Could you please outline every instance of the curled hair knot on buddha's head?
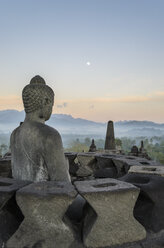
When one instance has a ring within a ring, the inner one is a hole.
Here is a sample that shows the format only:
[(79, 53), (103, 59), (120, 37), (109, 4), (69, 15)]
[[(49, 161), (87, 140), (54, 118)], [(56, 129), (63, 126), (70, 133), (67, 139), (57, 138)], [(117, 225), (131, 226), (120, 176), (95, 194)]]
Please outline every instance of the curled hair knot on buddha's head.
[(23, 90), (22, 92), (22, 96), (24, 105), (24, 108), (26, 113), (30, 113), (42, 108), (43, 102), (48, 104), (52, 104), (53, 106), (54, 100), (54, 93), (52, 89), (47, 85), (46, 85), (45, 81), (42, 77), (38, 76), (36, 76), (31, 79), (30, 84), (26, 85)]

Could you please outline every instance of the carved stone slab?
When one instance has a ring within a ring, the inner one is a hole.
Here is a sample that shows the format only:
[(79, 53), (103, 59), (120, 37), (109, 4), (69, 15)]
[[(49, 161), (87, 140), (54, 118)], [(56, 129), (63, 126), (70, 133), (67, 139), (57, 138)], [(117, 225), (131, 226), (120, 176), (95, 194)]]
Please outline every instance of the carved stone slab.
[(156, 175), (164, 177), (164, 166), (132, 166), (128, 172), (129, 173), (134, 173), (145, 174)]
[(22, 214), (15, 200), (15, 192), (30, 183), (26, 181), (19, 181), (14, 179), (8, 178), (0, 178), (0, 247), (2, 247), (3, 243), (7, 241), (13, 234), (16, 231), (20, 224), (23, 218)]
[(60, 182), (51, 181), (47, 182), (34, 183), (28, 186), (17, 192), (17, 201), (22, 211), (25, 218), (17, 231), (11, 238), (7, 243), (7, 248), (21, 248), (26, 247), (30, 248), (34, 247), (45, 248), (52, 248), (56, 247), (61, 248), (66, 248), (70, 246), (74, 240), (74, 235), (70, 225), (63, 220), (66, 211), (68, 207), (76, 197), (77, 193), (72, 184), (65, 182)]
[(146, 232), (143, 226), (136, 221), (133, 216), (133, 209), (140, 190), (131, 184), (123, 182), (114, 179), (108, 178), (110, 179), (101, 179), (86, 181), (79, 181), (75, 182), (75, 185), (80, 194), (85, 198), (88, 203), (88, 207), (84, 223), (83, 238), (86, 247), (104, 247), (126, 243), (144, 239), (146, 235)]
[(154, 175), (148, 174), (130, 173), (119, 179), (126, 182), (131, 183), (140, 188), (140, 192), (134, 211), (134, 215), (137, 220), (145, 227), (147, 231), (160, 232), (158, 231), (164, 230), (164, 178), (161, 176)]

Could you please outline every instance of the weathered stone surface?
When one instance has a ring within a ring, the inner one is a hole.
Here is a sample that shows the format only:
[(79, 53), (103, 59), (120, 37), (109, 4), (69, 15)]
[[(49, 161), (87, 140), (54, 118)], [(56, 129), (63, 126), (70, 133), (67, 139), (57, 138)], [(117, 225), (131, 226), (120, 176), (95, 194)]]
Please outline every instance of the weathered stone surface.
[(24, 106), (26, 114), (24, 122), (17, 128), (13, 132), (11, 136), (11, 150), (12, 158), (11, 162), (12, 166), (12, 174), (15, 179), (37, 181), (57, 180), (58, 181), (70, 181), (68, 163), (64, 155), (62, 142), (60, 134), (55, 129), (44, 124), (46, 120), (50, 118), (54, 101), (54, 92), (50, 87), (46, 85), (44, 79), (39, 76), (35, 76), (31, 81), (23, 90), (22, 94)]
[(93, 173), (93, 171), (89, 168), (85, 166), (86, 167), (80, 166), (76, 172), (76, 175), (79, 177), (87, 177), (92, 175)]
[(82, 196), (78, 194), (74, 201), (73, 202), (69, 207), (66, 213), (66, 214), (69, 218), (70, 219), (74, 222), (76, 223), (80, 223), (83, 219), (84, 205), (85, 207), (86, 201)]
[[(147, 238), (141, 241), (134, 242), (128, 243), (122, 245), (110, 246), (111, 247), (107, 246), (106, 248), (164, 248), (164, 230), (160, 231), (162, 232), (156, 233), (148, 233)], [(83, 248), (85, 247), (73, 246), (75, 247), (70, 247), (73, 248)]]
[(75, 185), (79, 193), (85, 198), (88, 203), (88, 209), (86, 209), (86, 217), (84, 223), (84, 229), (83, 236), (84, 242), (87, 247), (104, 247), (121, 244), (138, 240), (144, 239), (146, 235), (145, 229), (134, 219), (133, 214), (133, 209), (137, 198), (139, 193), (139, 189), (130, 184), (124, 183), (114, 179), (98, 179), (96, 180), (76, 182), (75, 181)]
[(96, 164), (98, 169), (107, 168), (115, 167), (114, 162), (113, 164), (112, 158), (111, 156), (99, 155), (97, 155), (96, 158), (97, 162)]
[(153, 166), (160, 166), (160, 164), (155, 162), (156, 161), (150, 161), (144, 158), (137, 157), (133, 156), (125, 156), (120, 154), (94, 153), (82, 153), (78, 154), (76, 159), (77, 159), (79, 163), (79, 167), (74, 175), (75, 176), (82, 177), (86, 177), (93, 176), (96, 178), (118, 178), (125, 175), (127, 173), (131, 166), (140, 166), (144, 165)]
[(73, 202), (69, 207), (66, 213), (66, 215), (69, 219), (71, 222), (76, 234), (76, 239), (69, 248), (77, 248), (84, 247), (82, 242), (82, 238), (81, 236), (83, 228), (84, 208), (85, 209), (86, 204), (86, 200), (78, 194), (76, 198)]
[(159, 232), (160, 230), (164, 229), (164, 179), (163, 177), (147, 174), (148, 175), (130, 173), (119, 179), (120, 180), (131, 183), (140, 188), (140, 193), (136, 204), (134, 210), (134, 215), (137, 220), (145, 227), (147, 231)]
[(105, 248), (142, 248), (141, 244), (137, 242), (130, 242), (132, 243), (128, 243), (121, 245), (117, 245), (119, 246), (115, 245), (117, 246), (107, 247)]
[(86, 166), (91, 166), (94, 162), (95, 164), (95, 154), (85, 153), (79, 153), (77, 156), (78, 162), (79, 162), (81, 166), (85, 167)]
[[(126, 164), (130, 167), (134, 165), (140, 165), (138, 166), (145, 165), (160, 165), (160, 164), (154, 161), (150, 161), (144, 158), (141, 158), (129, 155), (113, 154), (103, 153), (105, 154), (96, 154), (96, 158), (99, 157), (110, 158), (115, 164), (115, 160), (117, 163), (117, 161), (121, 163), (122, 164)], [(120, 166), (118, 164), (118, 170)]]
[(113, 248), (163, 248), (164, 246), (164, 230), (161, 231), (157, 233), (147, 233), (147, 235), (146, 239), (145, 239), (141, 241), (129, 243), (123, 244), (125, 245), (115, 246), (110, 247)]
[(3, 207), (10, 198), (14, 195), (16, 191), (20, 189), (30, 183), (29, 181), (25, 181), (17, 180), (9, 178), (0, 178), (0, 207), (3, 208)]
[(142, 245), (141, 248), (163, 248), (164, 246), (164, 230), (161, 231), (157, 233), (148, 233), (148, 235), (147, 239), (143, 241), (141, 245)]
[(141, 158), (133, 156), (125, 156), (119, 155), (121, 156), (116, 156), (112, 158), (112, 160), (117, 168), (118, 173), (118, 177), (120, 177), (127, 173), (129, 169), (133, 166), (140, 166), (144, 165), (149, 166), (156, 166), (160, 165), (160, 164), (154, 161), (150, 161), (144, 158)]
[(113, 167), (111, 168), (97, 169), (94, 173), (94, 177), (97, 178), (117, 178), (117, 172), (115, 168), (116, 167)]
[(143, 159), (133, 156), (121, 156), (113, 158), (113, 162), (116, 163), (114, 162), (120, 161), (120, 162), (128, 165), (129, 167), (129, 168), (134, 165), (143, 165), (139, 162), (150, 164), (148, 163), (150, 162), (145, 159)]
[(6, 159), (11, 160), (11, 153), (10, 148), (8, 152), (4, 154), (3, 159)]
[(11, 164), (11, 160), (12, 159), (8, 158), (3, 159), (5, 158), (1, 159), (0, 160), (0, 177), (4, 177), (7, 178), (7, 177), (11, 178), (12, 176)]
[(76, 176), (86, 177), (84, 176), (89, 176), (93, 174), (93, 168), (96, 162), (95, 155), (96, 154), (84, 153), (80, 153), (77, 155), (77, 159), (79, 163), (79, 168), (76, 173), (78, 175)]
[(126, 174), (128, 171), (130, 167), (130, 165), (126, 162), (120, 158), (112, 158), (112, 160), (117, 169), (117, 177), (120, 177)]
[(78, 166), (75, 162), (76, 156), (77, 158), (77, 153), (66, 152), (65, 155), (68, 159), (69, 163), (69, 171), (70, 175), (75, 176), (76, 175), (76, 171), (77, 171), (79, 167)]
[(160, 164), (154, 161), (146, 160), (148, 159), (133, 156), (117, 154), (101, 153), (91, 153), (87, 152), (89, 153), (79, 153), (75, 159), (76, 154), (70, 153), (66, 153), (67, 158), (68, 157), (70, 165), (71, 170), (70, 170), (73, 182), (78, 177), (82, 178), (89, 179), (89, 177), (102, 178), (118, 178), (123, 176), (128, 173), (128, 170), (133, 166), (160, 166)]
[(97, 155), (96, 158), (97, 162), (95, 167), (94, 170), (94, 174), (95, 178), (116, 178), (118, 173), (117, 174), (117, 169), (113, 162), (111, 157), (109, 156)]
[(17, 202), (20, 207), (25, 218), (17, 231), (11, 238), (7, 243), (7, 248), (21, 248), (25, 247), (32, 248), (36, 247), (43, 248), (52, 248), (56, 247), (61, 248), (66, 248), (70, 246), (74, 241), (74, 234), (69, 223), (66, 218), (63, 220), (66, 211), (68, 207), (73, 201), (77, 194), (74, 187), (71, 183), (63, 182), (58, 182), (53, 181), (49, 182), (41, 182), (30, 185), (17, 192)]
[(7, 178), (0, 178), (0, 247), (2, 247), (2, 244), (8, 240), (17, 229), (23, 219), (22, 213), (21, 212), (17, 205), (17, 204), (15, 200), (15, 192), (26, 185), (30, 183), (29, 182), (23, 181), (17, 181), (13, 179)]
[(134, 173), (145, 174), (156, 175), (164, 177), (164, 166), (133, 166), (129, 169), (128, 173)]
[(113, 121), (109, 121), (107, 125), (107, 129), (106, 136), (105, 145), (104, 149), (107, 150), (115, 150), (115, 141), (114, 132), (114, 128)]

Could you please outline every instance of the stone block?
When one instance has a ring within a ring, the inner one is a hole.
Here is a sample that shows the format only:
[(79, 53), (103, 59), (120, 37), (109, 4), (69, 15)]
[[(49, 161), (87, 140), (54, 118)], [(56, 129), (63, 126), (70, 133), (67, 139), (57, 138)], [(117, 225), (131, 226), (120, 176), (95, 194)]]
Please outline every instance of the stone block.
[(76, 172), (76, 175), (79, 177), (88, 177), (92, 175), (93, 173), (93, 171), (89, 168), (87, 166), (83, 167), (84, 166), (79, 166), (79, 168)]
[(164, 230), (163, 230), (158, 233), (147, 233), (147, 235), (146, 239), (145, 239), (141, 241), (131, 243), (127, 243), (123, 245), (117, 246), (112, 247), (114, 246), (111, 247), (114, 248), (163, 248), (164, 246)]
[(134, 211), (134, 215), (137, 220), (145, 227), (147, 231), (155, 232), (159, 232), (159, 231), (164, 229), (164, 178), (160, 176), (157, 176), (149, 174), (145, 175), (145, 174), (134, 173), (130, 173), (119, 179), (125, 182), (131, 183), (139, 188), (140, 188), (140, 193), (135, 206)]
[(130, 167), (129, 171), (127, 172), (130, 173), (145, 174), (156, 175), (164, 177), (164, 166), (148, 166), (144, 165), (146, 166), (134, 166)]
[(69, 222), (65, 217), (65, 213), (77, 194), (77, 193), (73, 185), (70, 183), (64, 182), (49, 181), (45, 182), (40, 182), (32, 184), (18, 191), (16, 196), (18, 204), (21, 209), (24, 216), (25, 216), (24, 220), (15, 234), (11, 238), (7, 243), (7, 248), (21, 248), (25, 247), (32, 248), (36, 247), (43, 248), (66, 248), (70, 246), (74, 241), (74, 235), (73, 231)]
[(93, 174), (93, 168), (96, 162), (95, 156), (93, 154), (89, 153), (80, 153), (77, 155), (77, 159), (79, 163), (79, 168), (76, 173), (78, 175), (76, 176), (82, 177), (89, 176)]
[(112, 160), (116, 167), (118, 172), (118, 177), (124, 176), (132, 166), (143, 166), (141, 165), (149, 166), (154, 165), (152, 166), (160, 165), (156, 163), (156, 162), (148, 160), (144, 158), (141, 158), (133, 156), (125, 156), (119, 155), (121, 156), (116, 156), (112, 158)]
[(85, 199), (78, 194), (74, 201), (73, 202), (69, 207), (66, 213), (70, 220), (75, 223), (79, 223), (83, 221), (83, 216), (84, 208), (86, 203)]
[(161, 232), (155, 233), (148, 233), (147, 238), (147, 239), (142, 242), (142, 244), (141, 248), (163, 248), (164, 246), (164, 230), (159, 231)]
[(130, 165), (125, 161), (120, 158), (112, 158), (112, 160), (117, 169), (117, 173), (118, 177), (120, 177), (126, 174), (128, 171), (130, 167)]
[(0, 178), (0, 208), (2, 209), (6, 203), (16, 192), (17, 191), (31, 182), (28, 181), (25, 181), (17, 180), (9, 178)]
[(95, 157), (93, 154), (89, 153), (79, 153), (77, 156), (78, 162), (79, 162), (81, 166), (85, 167), (86, 166), (90, 166), (96, 162)]
[(133, 209), (139, 193), (139, 189), (131, 184), (122, 182), (114, 179), (108, 178), (110, 179), (101, 179), (86, 181), (78, 181), (74, 183), (79, 193), (85, 198), (88, 203), (88, 207), (86, 210), (86, 214), (84, 223), (83, 236), (83, 240), (87, 248), (88, 247), (105, 247), (112, 246), (144, 239), (146, 236), (146, 232), (144, 228), (133, 216)]
[(11, 178), (12, 176), (11, 163), (11, 159), (0, 159), (0, 177), (4, 177), (7, 178), (7, 177)]
[(96, 155), (97, 164), (97, 168), (102, 168), (100, 169), (105, 168), (109, 168), (114, 167), (114, 164), (112, 160), (112, 156), (104, 155)]
[(0, 247), (4, 247), (1, 245), (8, 240), (18, 228), (23, 219), (23, 216), (15, 200), (15, 195), (16, 191), (30, 183), (26, 181), (20, 181), (9, 178), (0, 178)]
[(116, 178), (117, 176), (117, 169), (113, 162), (111, 157), (109, 156), (105, 156), (97, 155), (96, 158), (97, 161), (96, 166), (94, 172), (95, 179), (96, 178)]
[(66, 152), (65, 155), (69, 162), (69, 171), (70, 175), (75, 176), (76, 175), (76, 171), (77, 171), (79, 167), (78, 166), (75, 162), (75, 158), (77, 157), (77, 153)]
[(113, 168), (96, 169), (98, 170), (94, 171), (94, 178), (117, 178), (117, 172), (115, 168), (116, 167), (112, 167)]

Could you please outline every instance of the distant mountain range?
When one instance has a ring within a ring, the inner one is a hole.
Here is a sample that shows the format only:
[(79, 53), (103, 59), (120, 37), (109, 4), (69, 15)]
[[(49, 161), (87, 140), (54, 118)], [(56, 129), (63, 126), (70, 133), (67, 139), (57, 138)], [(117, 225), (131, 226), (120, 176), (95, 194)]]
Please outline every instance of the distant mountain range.
[[(74, 118), (70, 115), (60, 114), (53, 114), (47, 124), (55, 128), (63, 135), (80, 135), (101, 137), (101, 138), (105, 137), (107, 124), (98, 122), (91, 121), (79, 118)], [(115, 133), (115, 137), (122, 137), (124, 136), (129, 137), (146, 136), (150, 137), (151, 136), (164, 136), (164, 124), (160, 124), (148, 121), (138, 121), (132, 120), (134, 121), (120, 121), (114, 123)], [(19, 126), (20, 122), (24, 121), (25, 114), (24, 111), (10, 110), (4, 110), (0, 112), (0, 133), (7, 133), (12, 132), (12, 130)]]

